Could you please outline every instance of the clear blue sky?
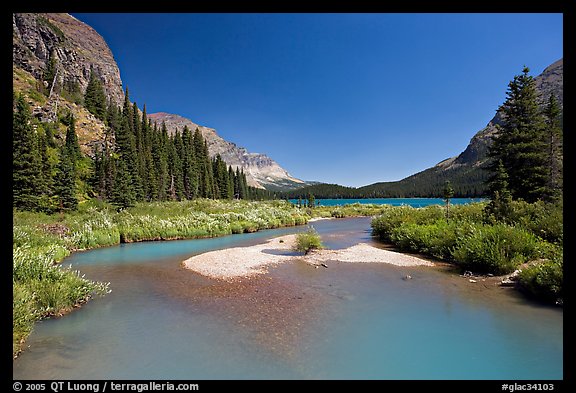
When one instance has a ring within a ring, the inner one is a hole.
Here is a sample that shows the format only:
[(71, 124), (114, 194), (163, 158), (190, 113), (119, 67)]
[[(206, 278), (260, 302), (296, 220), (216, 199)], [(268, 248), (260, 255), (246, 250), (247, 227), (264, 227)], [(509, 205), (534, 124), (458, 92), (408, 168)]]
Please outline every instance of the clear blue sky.
[(124, 86), (129, 88), (130, 96), (141, 107), (145, 103), (149, 113), (162, 111), (182, 115), (199, 124), (215, 128), (222, 137), (253, 152), (266, 153), (297, 178), (354, 186), (402, 179), (463, 151), (473, 135), (487, 124), (504, 100), (508, 82), (527, 65), (534, 77), (563, 55), (563, 14), (542, 13), (434, 14), (149, 14), (72, 14), (97, 30), (108, 43), (119, 66)]

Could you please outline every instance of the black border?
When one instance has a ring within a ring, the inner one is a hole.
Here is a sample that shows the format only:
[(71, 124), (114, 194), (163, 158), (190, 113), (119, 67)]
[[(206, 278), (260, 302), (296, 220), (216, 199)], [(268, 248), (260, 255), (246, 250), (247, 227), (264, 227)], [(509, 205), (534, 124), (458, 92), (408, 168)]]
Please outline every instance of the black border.
[[(29, 1), (12, 2), (9, 6), (12, 12), (134, 12), (141, 12), (256, 13), (451, 13), (564, 13), (564, 61), (567, 68), (573, 68), (574, 43), (572, 37), (576, 37), (573, 7), (573, 0), (556, 0), (538, 1), (521, 0), (450, 1), (442, 0), (400, 1), (356, 0), (352, 2), (327, 2), (294, 0), (266, 1), (219, 0), (185, 1), (166, 0), (159, 2), (119, 2), (113, 3), (81, 1)], [(217, 381), (211, 380), (171, 381), (198, 383), (201, 391), (216, 389), (258, 389), (267, 390), (279, 386), (291, 389), (303, 387), (310, 388), (342, 388), (351, 390), (381, 388), (391, 388), (395, 391), (429, 389), (440, 389), (444, 392), (462, 392), (470, 389), (488, 392), (502, 391), (502, 384), (540, 384), (553, 383), (555, 391), (564, 391), (574, 383), (574, 353), (575, 343), (572, 335), (573, 329), (568, 329), (573, 311), (573, 289), (568, 284), (565, 288), (564, 311), (568, 313), (564, 325), (564, 379), (545, 381), (495, 380), (339, 380), (295, 381), (273, 380)], [(564, 111), (565, 149), (569, 150), (574, 133), (573, 118), (570, 108), (573, 76), (569, 72), (564, 81), (565, 98), (563, 104), (569, 108)], [(565, 247), (565, 274), (568, 282), (572, 282), (575, 261), (570, 247)], [(569, 179), (574, 164), (572, 155), (568, 153), (565, 157), (565, 178)], [(11, 168), (9, 143), (2, 143), (5, 153), (1, 155), (5, 168)], [(567, 202), (564, 212), (566, 223), (573, 224), (575, 215), (572, 207)], [(12, 119), (8, 111), (11, 94), (8, 89), (3, 89), (6, 97), (6, 119)], [(2, 220), (8, 227), (12, 214), (4, 207)], [(5, 249), (4, 268), (9, 269), (8, 258), (12, 254), (7, 244)], [(9, 13), (3, 13), (6, 17), (5, 24), (6, 42), (8, 46)], [(5, 284), (6, 292), (4, 299), (11, 299), (10, 286)], [(49, 383), (42, 381), (20, 381), (24, 383), (38, 382), (46, 384), (45, 391), (49, 391)], [(147, 382), (142, 380), (134, 381), (124, 380), (117, 382), (131, 383)], [(571, 201), (566, 190), (565, 201)], [(86, 380), (84, 382), (99, 383), (103, 382)], [(8, 68), (8, 56), (6, 56), (6, 68)], [(564, 231), (570, 236), (570, 228)], [(6, 348), (6, 356), (12, 352)], [(8, 270), (5, 276), (7, 281), (9, 275)], [(11, 185), (11, 177), (6, 181)]]

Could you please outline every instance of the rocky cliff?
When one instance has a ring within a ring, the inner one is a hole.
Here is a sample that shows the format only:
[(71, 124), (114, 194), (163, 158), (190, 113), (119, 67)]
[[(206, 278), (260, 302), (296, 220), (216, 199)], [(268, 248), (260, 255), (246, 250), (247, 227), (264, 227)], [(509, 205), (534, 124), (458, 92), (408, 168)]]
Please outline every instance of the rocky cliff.
[(263, 154), (248, 152), (245, 148), (238, 146), (234, 143), (225, 140), (217, 134), (214, 129), (198, 125), (190, 120), (178, 115), (161, 112), (147, 115), (151, 120), (159, 125), (165, 123), (169, 132), (173, 133), (177, 128), (180, 132), (186, 126), (193, 131), (198, 128), (208, 143), (209, 152), (211, 156), (216, 156), (218, 153), (226, 163), (235, 169), (239, 167), (243, 169), (246, 175), (248, 184), (254, 187), (272, 189), (279, 189), (294, 188), (304, 186), (305, 182), (299, 179), (294, 178), (290, 174), (271, 158)]
[(81, 92), (85, 92), (92, 69), (102, 80), (107, 98), (117, 104), (122, 104), (124, 96), (119, 70), (111, 51), (102, 37), (92, 28), (68, 14), (60, 13), (18, 13), (13, 15), (13, 64), (31, 74), (38, 80), (42, 80), (50, 58), (54, 56), (58, 70), (57, 80), (60, 86), (79, 88)]

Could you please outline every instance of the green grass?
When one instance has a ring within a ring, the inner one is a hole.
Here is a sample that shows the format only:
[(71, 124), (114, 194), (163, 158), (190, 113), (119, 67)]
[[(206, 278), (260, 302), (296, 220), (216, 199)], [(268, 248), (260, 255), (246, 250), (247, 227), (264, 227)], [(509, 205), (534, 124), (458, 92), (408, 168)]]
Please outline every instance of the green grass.
[(43, 213), (13, 211), (13, 356), (17, 355), (25, 340), (32, 330), (34, 322), (40, 319), (65, 313), (88, 300), (93, 295), (105, 293), (108, 289), (107, 284), (94, 282), (80, 276), (78, 272), (56, 265), (74, 251), (118, 244), (122, 241), (127, 242), (215, 237), (235, 233), (244, 233), (278, 227), (300, 225), (307, 223), (309, 216), (283, 201), (230, 201), (200, 199), (192, 201), (140, 203), (119, 213), (110, 205), (97, 200), (89, 200), (80, 204), (78, 211), (51, 215)]
[(296, 242), (294, 247), (296, 251), (304, 252), (305, 256), (306, 255), (313, 250), (320, 249), (324, 248), (323, 244), (319, 235), (314, 228), (311, 227), (305, 232), (298, 233), (296, 237)]
[(463, 269), (479, 273), (508, 274), (529, 262), (529, 266), (522, 269), (520, 284), (526, 292), (536, 297), (548, 300), (562, 296), (563, 280), (563, 267), (562, 256), (563, 240), (563, 217), (561, 204), (547, 204), (540, 202), (531, 204), (521, 201), (513, 201), (511, 208), (511, 214), (502, 222), (498, 222), (485, 213), (486, 202), (451, 206), (449, 221), (445, 217), (443, 208), (439, 206), (430, 206), (423, 208), (413, 208), (408, 206), (390, 207), (372, 220), (372, 233), (384, 241), (396, 245), (400, 250), (426, 254), (455, 264)]

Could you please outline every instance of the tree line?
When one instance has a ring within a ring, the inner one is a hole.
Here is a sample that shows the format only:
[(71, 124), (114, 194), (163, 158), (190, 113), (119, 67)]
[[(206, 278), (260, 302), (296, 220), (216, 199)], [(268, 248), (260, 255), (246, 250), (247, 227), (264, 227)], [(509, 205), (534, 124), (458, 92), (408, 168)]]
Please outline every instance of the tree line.
[[(75, 117), (70, 113), (60, 116), (56, 122), (42, 122), (34, 118), (24, 95), (13, 93), (13, 205), (16, 209), (52, 212), (77, 209), (79, 198), (96, 197), (116, 205), (119, 209), (128, 207), (139, 201), (158, 201), (202, 198), (225, 199), (244, 199), (267, 198), (269, 194), (248, 185), (245, 174), (241, 168), (234, 169), (225, 163), (220, 156), (210, 157), (207, 143), (198, 129), (192, 130), (186, 127), (169, 134), (165, 124), (158, 125), (147, 118), (145, 105), (141, 112), (136, 103), (130, 103), (128, 88), (122, 108), (107, 102), (101, 82), (93, 73), (84, 96), (84, 105), (93, 115), (106, 124), (104, 140), (92, 143), (90, 154), (82, 154), (78, 141)], [(65, 138), (60, 137), (59, 124), (66, 126)]]

